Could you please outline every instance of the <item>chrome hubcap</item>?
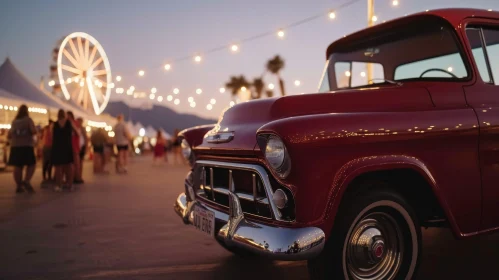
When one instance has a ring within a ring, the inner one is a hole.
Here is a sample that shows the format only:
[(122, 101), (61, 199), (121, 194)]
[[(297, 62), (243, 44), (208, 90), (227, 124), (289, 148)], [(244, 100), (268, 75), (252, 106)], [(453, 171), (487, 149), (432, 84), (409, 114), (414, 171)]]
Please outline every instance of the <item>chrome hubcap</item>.
[(387, 213), (380, 212), (376, 212), (367, 215), (360, 220), (353, 228), (348, 238), (345, 258), (349, 278), (357, 280), (377, 280), (394, 279), (401, 265), (404, 247), (402, 232), (400, 227), (395, 219)]

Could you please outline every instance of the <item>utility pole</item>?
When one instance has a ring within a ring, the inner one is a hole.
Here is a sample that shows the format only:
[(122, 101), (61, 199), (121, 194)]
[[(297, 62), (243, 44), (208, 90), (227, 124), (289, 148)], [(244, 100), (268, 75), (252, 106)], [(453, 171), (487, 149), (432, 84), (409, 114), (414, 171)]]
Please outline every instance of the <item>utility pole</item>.
[[(374, 12), (374, 0), (367, 0), (367, 11), (368, 23), (368, 27), (370, 27), (374, 25), (373, 16), (375, 15)], [(373, 64), (369, 63), (367, 65), (367, 78), (368, 84), (373, 78), (373, 70), (372, 65)]]

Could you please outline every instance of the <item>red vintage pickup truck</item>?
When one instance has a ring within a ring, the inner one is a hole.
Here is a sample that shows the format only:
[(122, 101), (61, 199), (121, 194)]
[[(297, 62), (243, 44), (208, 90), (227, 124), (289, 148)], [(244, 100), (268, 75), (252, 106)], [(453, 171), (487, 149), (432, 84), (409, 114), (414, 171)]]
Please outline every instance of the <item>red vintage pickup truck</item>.
[(257, 254), (280, 260), (307, 260), (311, 279), (412, 279), (416, 273), (422, 250), (421, 227), (449, 226), (457, 238), (464, 238), (499, 230), (499, 12), (469, 9), (445, 9), (419, 13), (374, 26), (337, 40), (326, 49), (326, 65), (318, 93), (246, 102), (227, 109), (214, 126), (195, 127), (182, 132), (182, 148), (192, 167), (185, 181), (185, 193), (180, 194), (174, 206), (183, 221), (212, 236), (225, 248), (239, 255)]

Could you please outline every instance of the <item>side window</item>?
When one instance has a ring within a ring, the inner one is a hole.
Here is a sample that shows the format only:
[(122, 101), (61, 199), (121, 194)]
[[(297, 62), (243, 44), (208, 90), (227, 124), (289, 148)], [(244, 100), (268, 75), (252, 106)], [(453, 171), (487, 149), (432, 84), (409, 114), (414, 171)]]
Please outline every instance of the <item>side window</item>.
[(499, 30), (487, 29), (483, 29), (483, 33), (485, 41), (487, 54), (489, 61), (490, 68), (492, 73), (493, 80), (495, 85), (499, 85)]
[(469, 43), (471, 47), (474, 59), (479, 71), (481, 77), (483, 81), (489, 83), (491, 82), (484, 53), (483, 48), (481, 37), (481, 29), (477, 28), (468, 28), (466, 31)]
[(351, 63), (349, 62), (336, 62), (334, 65), (335, 69), (334, 70), (336, 76), (336, 80), (337, 88), (348, 88), (350, 83), (351, 72)]

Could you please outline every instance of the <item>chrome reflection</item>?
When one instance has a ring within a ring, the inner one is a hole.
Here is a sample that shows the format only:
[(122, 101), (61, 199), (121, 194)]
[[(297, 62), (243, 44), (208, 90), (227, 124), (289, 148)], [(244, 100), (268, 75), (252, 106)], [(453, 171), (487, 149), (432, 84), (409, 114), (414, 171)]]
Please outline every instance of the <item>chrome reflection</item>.
[(230, 195), (230, 208), (229, 215), (206, 206), (196, 201), (188, 202), (184, 193), (179, 195), (174, 206), (175, 212), (183, 219), (186, 224), (192, 224), (191, 213), (194, 205), (201, 207), (214, 212), (216, 221), (225, 223), (216, 235), (216, 238), (230, 247), (236, 247), (277, 260), (304, 260), (316, 257), (323, 250), (325, 242), (325, 233), (319, 228), (314, 227), (298, 228), (283, 228), (275, 226), (269, 226), (247, 221), (242, 213), (238, 196), (232, 193)]

